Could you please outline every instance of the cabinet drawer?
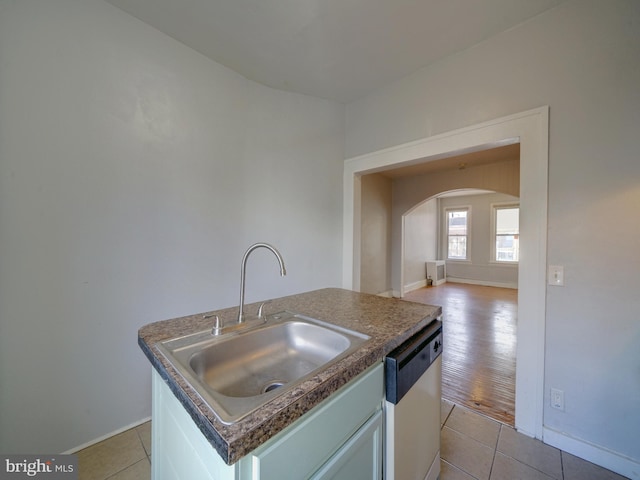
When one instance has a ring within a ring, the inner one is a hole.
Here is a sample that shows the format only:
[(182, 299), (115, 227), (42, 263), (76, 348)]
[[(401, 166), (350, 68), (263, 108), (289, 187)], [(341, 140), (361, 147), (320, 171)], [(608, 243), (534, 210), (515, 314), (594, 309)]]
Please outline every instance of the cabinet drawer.
[(306, 478), (323, 465), (381, 406), (384, 393), (383, 365), (379, 364), (365, 372), (358, 378), (333, 395), (329, 399), (312, 410), (297, 422), (281, 432), (265, 445), (257, 449), (249, 455), (254, 472), (254, 479), (266, 479)]
[(382, 478), (382, 411), (378, 411), (360, 429), (310, 480), (377, 480)]

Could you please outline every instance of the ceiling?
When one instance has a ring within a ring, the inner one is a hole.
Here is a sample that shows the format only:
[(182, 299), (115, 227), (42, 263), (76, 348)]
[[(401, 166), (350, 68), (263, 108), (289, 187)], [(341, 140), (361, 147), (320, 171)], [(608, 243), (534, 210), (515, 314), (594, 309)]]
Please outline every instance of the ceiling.
[(254, 81), (274, 88), (349, 103), (442, 58), (468, 48), (560, 4), (563, 0), (105, 0), (219, 63)]

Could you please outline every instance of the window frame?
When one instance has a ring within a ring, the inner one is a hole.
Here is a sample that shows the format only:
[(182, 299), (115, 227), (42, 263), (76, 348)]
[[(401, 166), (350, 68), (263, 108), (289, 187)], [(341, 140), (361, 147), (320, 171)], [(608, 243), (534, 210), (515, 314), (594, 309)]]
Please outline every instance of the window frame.
[[(472, 243), (471, 234), (472, 231), (471, 226), (471, 220), (472, 212), (471, 205), (456, 205), (458, 206), (443, 207), (443, 246), (444, 254), (443, 256), (447, 262), (471, 263), (471, 241)], [(457, 212), (465, 211), (467, 222), (466, 227), (467, 231), (466, 236), (466, 258), (453, 258), (449, 257), (449, 212)]]
[[(496, 265), (506, 265), (519, 266), (519, 260), (498, 260), (497, 257), (496, 242), (498, 235), (496, 230), (497, 228), (497, 210), (517, 208), (520, 212), (520, 202), (499, 202), (497, 203), (491, 203), (491, 213), (490, 236), (491, 234), (490, 245), (491, 249), (490, 254), (490, 263)], [(518, 229), (518, 235), (520, 235), (519, 228)]]

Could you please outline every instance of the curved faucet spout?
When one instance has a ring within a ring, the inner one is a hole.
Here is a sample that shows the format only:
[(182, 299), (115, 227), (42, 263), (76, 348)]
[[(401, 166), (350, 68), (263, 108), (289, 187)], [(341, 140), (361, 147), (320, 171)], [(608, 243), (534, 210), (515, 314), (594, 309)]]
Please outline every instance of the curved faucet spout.
[(276, 257), (279, 263), (281, 277), (286, 275), (286, 271), (283, 258), (276, 248), (269, 244), (265, 243), (256, 243), (248, 248), (242, 259), (241, 268), (240, 295), (238, 319), (238, 323), (242, 323), (244, 320), (244, 302), (245, 282), (246, 266), (247, 260), (251, 252), (258, 248), (265, 248), (271, 251)]

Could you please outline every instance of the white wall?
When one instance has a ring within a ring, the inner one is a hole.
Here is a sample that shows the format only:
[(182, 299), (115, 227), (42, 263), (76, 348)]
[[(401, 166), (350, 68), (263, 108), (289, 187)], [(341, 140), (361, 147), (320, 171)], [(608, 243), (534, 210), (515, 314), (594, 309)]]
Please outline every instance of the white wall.
[(255, 251), (248, 268), (247, 301), (341, 284), (341, 225), (344, 107), (331, 102), (276, 91), (252, 83), (100, 0), (0, 0), (0, 452), (60, 452), (73, 448), (150, 416), (150, 365), (137, 346), (137, 328), (153, 321), (237, 304), (240, 262), (244, 250), (255, 241), (272, 241), (283, 254), (289, 275), (280, 279), (275, 260), (267, 251)]
[[(547, 287), (544, 416), (545, 439), (631, 477), (640, 478), (640, 444), (636, 438), (640, 427), (640, 394), (638, 345), (640, 340), (640, 298), (637, 294), (640, 268), (640, 256), (633, 246), (640, 237), (640, 222), (633, 222), (640, 202), (640, 170), (637, 141), (640, 106), (640, 3), (635, 0), (573, 0), (472, 48), (442, 60), (370, 96), (347, 106), (346, 146), (347, 158), (548, 104), (550, 111), (548, 264), (565, 265), (565, 287)], [(552, 386), (565, 391), (565, 412), (549, 408), (549, 390)], [(623, 224), (624, 235), (616, 235)]]
[(403, 224), (404, 232), (403, 236), (404, 242), (403, 248), (404, 252), (402, 256), (403, 266), (404, 292), (426, 286), (426, 261), (438, 259), (437, 247), (438, 243), (438, 200), (433, 198), (418, 205), (405, 216)]
[(392, 180), (380, 174), (362, 175), (361, 182), (361, 191), (362, 205), (361, 220), (362, 224), (361, 243), (360, 291), (365, 293), (380, 294), (388, 294), (391, 290), (391, 230)]

